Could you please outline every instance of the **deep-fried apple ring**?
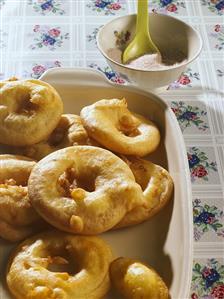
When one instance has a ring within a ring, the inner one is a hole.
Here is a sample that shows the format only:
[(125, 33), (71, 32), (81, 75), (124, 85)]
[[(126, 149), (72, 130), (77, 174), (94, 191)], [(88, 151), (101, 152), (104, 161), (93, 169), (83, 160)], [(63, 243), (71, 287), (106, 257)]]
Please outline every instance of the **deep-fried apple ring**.
[(57, 299), (86, 299), (84, 298), (98, 299), (102, 298), (107, 292), (110, 286), (109, 275), (109, 266), (112, 259), (112, 254), (108, 245), (101, 239), (97, 237), (76, 236), (68, 234), (53, 231), (37, 235), (23, 242), (16, 250), (8, 263), (7, 282), (9, 289), (16, 299)]
[(125, 216), (122, 220), (116, 227), (123, 227), (137, 224), (142, 222), (150, 218), (154, 215), (158, 213), (167, 203), (171, 197), (173, 189), (173, 183), (172, 179), (167, 170), (166, 170), (160, 166), (153, 163), (152, 162), (135, 157), (130, 157), (126, 158), (122, 157), (127, 163), (132, 171), (135, 177), (136, 182), (141, 186), (144, 196), (144, 200), (141, 205), (135, 208), (131, 211), (125, 215)]
[(53, 87), (46, 83), (39, 80), (18, 80), (16, 81), (6, 81), (0, 82), (0, 143), (15, 146), (22, 146), (34, 144), (43, 140), (50, 135), (57, 125), (61, 116), (63, 108), (63, 104), (59, 95)]
[(142, 116), (130, 112), (127, 107), (127, 103), (125, 99), (120, 100), (116, 99), (109, 100), (101, 100), (89, 106), (83, 108), (80, 115), (83, 120), (84, 125), (89, 135), (107, 148), (117, 153), (129, 155), (144, 156), (155, 150), (160, 142), (160, 133), (156, 126), (150, 121)]
[(113, 285), (119, 293), (128, 299), (169, 299), (169, 292), (167, 287), (161, 277), (151, 268), (145, 264), (141, 262), (132, 259), (126, 258), (118, 258), (111, 263), (110, 269), (110, 273), (111, 281)]
[(27, 184), (30, 173), (35, 164), (36, 163), (25, 157), (10, 155), (0, 155), (0, 236), (5, 239), (12, 241), (17, 241), (23, 239), (32, 233), (39, 227), (34, 224), (38, 221), (41, 221), (39, 216), (32, 207), (28, 195)]
[(48, 140), (23, 148), (17, 150), (21, 151), (24, 155), (34, 159), (39, 160), (51, 153), (62, 148), (68, 147), (74, 145), (92, 145), (93, 141), (89, 138), (87, 133), (82, 123), (80, 116), (72, 114), (63, 114), (56, 128), (47, 139)]
[(74, 233), (87, 234), (97, 234), (109, 230), (121, 220), (125, 214), (141, 203), (143, 199), (141, 188), (135, 181), (134, 177), (130, 169), (125, 162), (109, 151), (97, 147), (89, 146), (73, 146), (55, 152), (49, 155), (37, 163), (32, 172), (29, 181), (28, 190), (31, 201), (38, 213), (48, 222), (54, 226), (62, 230)]

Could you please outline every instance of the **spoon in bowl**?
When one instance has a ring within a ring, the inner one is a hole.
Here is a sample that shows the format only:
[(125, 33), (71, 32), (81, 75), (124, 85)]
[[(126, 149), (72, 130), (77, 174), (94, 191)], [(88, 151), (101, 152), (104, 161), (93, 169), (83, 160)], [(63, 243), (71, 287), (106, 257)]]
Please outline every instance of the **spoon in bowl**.
[(136, 32), (135, 36), (133, 40), (127, 47), (124, 51), (122, 57), (122, 61), (125, 65), (126, 64), (135, 59), (146, 54), (157, 54), (158, 58), (156, 59), (161, 60), (161, 55), (159, 50), (153, 42), (149, 33), (149, 23), (148, 4), (148, 0), (138, 0), (138, 10), (137, 17)]

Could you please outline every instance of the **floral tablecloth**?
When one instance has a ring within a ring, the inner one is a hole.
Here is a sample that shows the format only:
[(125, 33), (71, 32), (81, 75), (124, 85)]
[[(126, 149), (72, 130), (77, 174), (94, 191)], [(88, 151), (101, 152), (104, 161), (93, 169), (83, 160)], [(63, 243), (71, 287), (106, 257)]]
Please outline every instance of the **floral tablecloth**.
[[(192, 183), (194, 226), (194, 261), (191, 294), (191, 298), (224, 299), (224, 188), (224, 97), (224, 0), (150, 0), (150, 10), (156, 13), (169, 14), (181, 19), (193, 25), (201, 34), (204, 44), (200, 58), (189, 67), (161, 96), (168, 101), (179, 122), (186, 144)], [(53, 67), (72, 66), (87, 66), (102, 71), (111, 81), (124, 85), (125, 81), (111, 70), (96, 48), (96, 35), (100, 27), (112, 18), (121, 15), (132, 13), (136, 11), (136, 0), (130, 0), (0, 0), (0, 78), (3, 79), (11, 76), (39, 78), (45, 70)]]

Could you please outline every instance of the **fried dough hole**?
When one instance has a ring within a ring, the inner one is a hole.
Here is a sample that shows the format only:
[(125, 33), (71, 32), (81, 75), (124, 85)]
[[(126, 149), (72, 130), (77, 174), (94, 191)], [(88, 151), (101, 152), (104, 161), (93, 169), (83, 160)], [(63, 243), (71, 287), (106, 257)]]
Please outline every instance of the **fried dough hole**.
[(7, 277), (7, 282), (9, 289), (16, 299), (41, 299), (45, 298), (50, 299), (81, 299), (88, 298), (101, 299), (107, 292), (110, 286), (109, 275), (109, 266), (112, 259), (112, 254), (110, 248), (104, 241), (97, 237), (88, 237), (71, 235), (54, 231), (50, 231), (33, 237), (23, 242), (16, 250), (12, 256), (8, 264)]
[(52, 225), (62, 230), (74, 233), (85, 234), (97, 234), (109, 230), (121, 220), (127, 212), (131, 210), (142, 202), (143, 196), (140, 186), (136, 183), (133, 175), (130, 169), (122, 160), (112, 153), (104, 149), (91, 146), (73, 146), (55, 152), (38, 162), (32, 172), (29, 180), (28, 189), (32, 204), (41, 216)]
[(13, 80), (9, 81), (4, 81), (0, 82), (0, 142), (3, 144), (15, 146), (22, 146), (31, 145), (45, 139), (55, 128), (60, 119), (63, 108), (63, 103), (58, 93), (51, 85), (39, 80)]

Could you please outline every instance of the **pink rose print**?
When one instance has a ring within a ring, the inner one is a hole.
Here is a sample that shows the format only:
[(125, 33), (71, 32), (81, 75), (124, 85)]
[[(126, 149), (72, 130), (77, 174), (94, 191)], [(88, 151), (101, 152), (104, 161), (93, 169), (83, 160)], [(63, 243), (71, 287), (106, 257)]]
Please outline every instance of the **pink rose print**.
[(175, 4), (172, 4), (168, 5), (166, 9), (168, 10), (166, 11), (173, 12), (177, 11), (177, 6)]
[(175, 81), (169, 85), (168, 90), (172, 89), (185, 88), (192, 88), (194, 83), (199, 82), (200, 80), (200, 75), (198, 72), (194, 72), (191, 68), (189, 68), (181, 74), (178, 80)]
[(97, 64), (93, 63), (92, 63), (88, 66), (90, 67), (98, 70), (105, 74), (106, 77), (111, 81), (118, 84), (125, 84), (126, 82), (123, 78), (113, 71), (109, 66), (103, 67), (103, 68), (98, 66)]
[(187, 85), (191, 83), (191, 81), (188, 76), (184, 75), (182, 75), (178, 80), (179, 83), (183, 85)]
[(33, 27), (34, 37), (34, 44), (31, 44), (29, 48), (33, 50), (45, 47), (52, 51), (53, 51), (62, 46), (64, 41), (69, 39), (69, 33), (67, 33), (63, 34), (60, 27), (55, 27), (51, 28), (50, 26), (44, 25), (36, 25)]
[(124, 81), (121, 77), (116, 77), (114, 80), (115, 83), (120, 84), (124, 84), (125, 83), (125, 79)]
[(32, 69), (34, 74), (36, 75), (40, 75), (40, 74), (44, 73), (45, 69), (46, 70), (44, 66), (42, 65), (35, 65)]
[(212, 269), (205, 267), (202, 273), (202, 277), (205, 278), (206, 278), (213, 272), (211, 271)]
[(214, 258), (212, 258), (207, 260), (206, 264), (196, 263), (195, 263), (193, 267), (192, 284), (192, 290), (194, 290), (191, 296), (191, 299), (224, 299), (223, 294), (224, 296), (224, 275), (223, 277), (224, 271), (224, 267), (219, 261)]
[(24, 77), (31, 77), (35, 79), (39, 79), (40, 76), (47, 70), (51, 68), (60, 67), (62, 66), (62, 63), (60, 61), (56, 60), (55, 61), (51, 61), (40, 63), (35, 63), (33, 64), (31, 69), (25, 70), (24, 71)]
[(224, 297), (224, 284), (222, 284), (217, 286), (212, 290), (211, 294), (212, 296), (212, 298), (217, 299), (223, 299)]
[(151, 4), (152, 8), (151, 7), (152, 12), (157, 13), (167, 14), (168, 13), (173, 13), (178, 14), (180, 9), (186, 9), (186, 5), (185, 2), (187, 1), (179, 0), (151, 0)]
[(197, 177), (200, 178), (201, 178), (208, 175), (208, 173), (204, 166), (202, 165), (198, 165), (194, 170), (193, 168), (192, 175)]
[(98, 13), (103, 12), (105, 16), (106, 15), (114, 15), (119, 11), (124, 9), (123, 5), (120, 0), (89, 0), (86, 6), (90, 8), (94, 11)]
[(216, 32), (220, 32), (221, 28), (221, 25), (217, 24), (218, 25), (215, 25), (214, 29)]
[(175, 108), (171, 108), (174, 113), (177, 114), (179, 111), (179, 109)]
[(119, 10), (121, 7), (122, 6), (118, 3), (111, 3), (113, 4), (109, 5), (109, 8), (113, 10)]
[(50, 36), (54, 37), (58, 37), (60, 35), (61, 31), (55, 28), (52, 29), (48, 31), (50, 32), (48, 32)]
[(190, 120), (193, 121), (197, 119), (198, 118), (197, 114), (192, 112), (191, 114), (186, 116), (187, 118), (188, 116)]
[(208, 181), (208, 175), (210, 171), (214, 171), (217, 172), (217, 163), (213, 161), (211, 163), (209, 160), (205, 152), (196, 147), (192, 147), (189, 149), (188, 156), (189, 167), (190, 169), (192, 182), (196, 181), (195, 180), (195, 178), (202, 179), (206, 181)]
[[(209, 34), (212, 38), (213, 39), (217, 42), (216, 43), (214, 47), (215, 49), (219, 50), (223, 50), (224, 46), (224, 26), (221, 24), (218, 24), (214, 25), (212, 32), (209, 33)], [(223, 2), (224, 4), (224, 0), (223, 0)]]
[[(171, 104), (171, 108), (174, 113), (175, 114), (180, 126), (182, 131), (183, 131), (188, 127), (194, 125), (200, 130), (204, 131), (208, 129), (208, 126), (204, 118), (207, 114), (207, 111), (205, 111), (198, 108), (200, 107), (188, 105), (187, 103), (181, 101), (177, 102), (178, 101), (172, 101)], [(199, 159), (194, 155), (192, 155), (188, 154), (188, 157), (191, 168), (192, 167), (197, 164), (201, 164)]]
[(211, 225), (212, 224), (214, 223), (215, 219), (215, 217), (213, 216), (209, 216), (207, 220), (207, 223)]
[[(200, 199), (196, 198), (193, 202), (193, 211), (194, 233), (194, 237), (195, 241), (199, 241), (202, 236), (207, 232), (212, 232), (216, 234), (218, 236), (223, 237), (223, 229), (224, 227), (222, 223), (223, 216), (223, 211), (221, 210), (217, 207), (213, 205), (211, 206), (207, 204), (202, 204)], [(209, 274), (207, 269), (206, 267), (204, 274), (205, 275)]]

